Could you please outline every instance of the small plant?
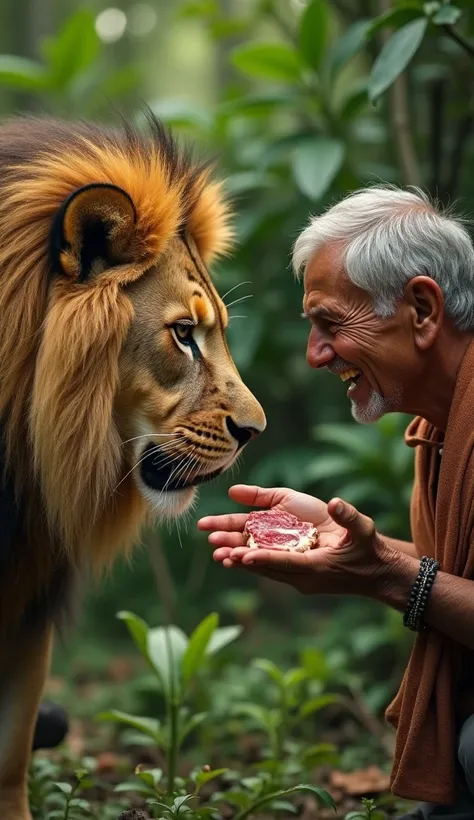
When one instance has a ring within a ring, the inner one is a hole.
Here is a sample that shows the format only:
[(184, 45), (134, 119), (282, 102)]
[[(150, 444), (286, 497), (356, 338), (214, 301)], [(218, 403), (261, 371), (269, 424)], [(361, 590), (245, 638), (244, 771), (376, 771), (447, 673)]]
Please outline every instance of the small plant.
[[(306, 686), (306, 692), (303, 687), (311, 683), (311, 673), (309, 668), (297, 667), (286, 672), (281, 671), (275, 663), (266, 659), (258, 659), (253, 662), (255, 667), (265, 673), (272, 681), (272, 706), (263, 706), (252, 703), (237, 704), (234, 713), (245, 715), (252, 719), (255, 724), (265, 732), (268, 742), (266, 753), (268, 758), (278, 764), (284, 762), (285, 754), (289, 750), (295, 762), (293, 735), (310, 716), (330, 705), (339, 702), (340, 698), (337, 694), (324, 693), (313, 696)], [(299, 758), (300, 763), (303, 768), (314, 766), (318, 762), (337, 762), (338, 758), (335, 747), (330, 744), (319, 744), (308, 749), (304, 747)]]
[(364, 810), (360, 810), (352, 811), (346, 814), (344, 820), (384, 820), (385, 816), (384, 812), (377, 810), (375, 802), (373, 799), (362, 798), (362, 803), (364, 807)]
[(170, 796), (174, 793), (179, 751), (185, 739), (207, 716), (205, 712), (190, 715), (190, 711), (186, 704), (194, 677), (207, 663), (209, 658), (237, 638), (242, 628), (238, 626), (218, 628), (218, 616), (214, 613), (205, 618), (188, 638), (183, 631), (176, 626), (150, 628), (142, 619), (129, 612), (121, 612), (117, 616), (126, 623), (137, 647), (155, 674), (157, 686), (163, 696), (166, 706), (166, 721), (163, 726), (156, 718), (138, 717), (116, 710), (98, 714), (98, 720), (112, 721), (126, 725), (146, 736), (167, 755), (167, 791)]
[[(303, 669), (293, 670), (285, 676), (269, 661), (259, 661), (260, 668), (272, 677), (279, 687), (280, 705), (276, 715), (252, 704), (242, 704), (238, 709), (252, 717), (260, 717), (260, 725), (267, 727), (270, 743), (268, 759), (257, 765), (254, 777), (244, 777), (225, 768), (212, 769), (208, 766), (196, 768), (186, 780), (178, 775), (179, 753), (185, 738), (209, 716), (207, 712), (190, 713), (189, 703), (193, 679), (204, 671), (211, 657), (240, 634), (241, 627), (218, 627), (218, 616), (214, 612), (202, 621), (189, 638), (176, 626), (151, 628), (141, 619), (129, 612), (122, 612), (117, 616), (126, 623), (136, 645), (152, 670), (166, 705), (166, 718), (163, 724), (155, 718), (134, 716), (114, 709), (97, 716), (100, 720), (117, 722), (138, 731), (165, 753), (167, 764), (166, 777), (161, 769), (143, 769), (140, 765), (135, 771), (134, 778), (117, 786), (116, 793), (133, 792), (144, 799), (151, 810), (160, 810), (160, 818), (172, 818), (185, 815), (189, 818), (220, 817), (214, 803), (226, 802), (239, 810), (234, 820), (243, 820), (264, 806), (294, 811), (292, 804), (282, 799), (299, 792), (312, 792), (322, 805), (335, 808), (332, 798), (324, 789), (302, 783), (294, 786), (294, 778), (301, 768), (299, 763), (295, 769), (284, 760), (286, 729), (290, 730), (300, 720), (336, 698), (328, 695), (302, 703), (297, 715), (290, 714), (297, 701), (296, 690), (298, 683), (308, 675)], [(218, 778), (231, 787), (213, 794), (212, 805), (203, 805), (200, 796), (201, 787)], [(285, 727), (281, 732), (275, 727), (279, 719), (284, 719)]]

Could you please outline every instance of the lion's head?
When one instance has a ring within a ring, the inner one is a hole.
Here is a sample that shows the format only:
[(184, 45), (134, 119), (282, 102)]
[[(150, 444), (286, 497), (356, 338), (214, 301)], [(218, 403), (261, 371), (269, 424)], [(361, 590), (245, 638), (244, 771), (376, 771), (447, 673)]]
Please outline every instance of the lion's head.
[(241, 381), (226, 344), (227, 311), (210, 278), (207, 265), (230, 247), (229, 212), (217, 183), (211, 181), (208, 167), (195, 165), (153, 118), (147, 136), (126, 127), (123, 133), (92, 126), (59, 123), (41, 119), (14, 120), (0, 130), (0, 412), (7, 470), (14, 482), (19, 502), (54, 538), (72, 557), (86, 547), (98, 562), (109, 559), (119, 544), (133, 541), (150, 507), (161, 515), (177, 515), (191, 504), (197, 485), (228, 469), (245, 443), (266, 426), (262, 408)]

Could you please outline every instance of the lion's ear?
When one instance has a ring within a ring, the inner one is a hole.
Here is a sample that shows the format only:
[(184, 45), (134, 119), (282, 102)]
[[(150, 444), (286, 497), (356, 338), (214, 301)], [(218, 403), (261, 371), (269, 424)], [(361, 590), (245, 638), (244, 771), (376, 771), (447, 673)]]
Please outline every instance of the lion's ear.
[(136, 211), (132, 200), (124, 190), (111, 184), (98, 183), (84, 186), (72, 193), (63, 204), (56, 216), (51, 233), (51, 254), (53, 269), (66, 275), (79, 282), (83, 282), (109, 268), (134, 261)]

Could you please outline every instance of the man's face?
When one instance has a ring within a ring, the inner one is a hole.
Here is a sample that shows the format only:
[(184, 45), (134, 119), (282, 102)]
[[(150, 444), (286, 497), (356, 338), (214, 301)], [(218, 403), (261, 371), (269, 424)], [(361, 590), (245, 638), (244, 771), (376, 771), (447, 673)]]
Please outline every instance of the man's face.
[(309, 260), (304, 277), (305, 290), (303, 308), (312, 323), (307, 348), (307, 363), (314, 368), (325, 367), (342, 378), (348, 386), (347, 394), (351, 401), (353, 417), (360, 423), (372, 423), (389, 411), (409, 411), (412, 388), (421, 372), (421, 362), (413, 334), (412, 315), (408, 305), (402, 299), (394, 316), (385, 320), (375, 315), (371, 297), (348, 279), (343, 270), (340, 249), (326, 245)]

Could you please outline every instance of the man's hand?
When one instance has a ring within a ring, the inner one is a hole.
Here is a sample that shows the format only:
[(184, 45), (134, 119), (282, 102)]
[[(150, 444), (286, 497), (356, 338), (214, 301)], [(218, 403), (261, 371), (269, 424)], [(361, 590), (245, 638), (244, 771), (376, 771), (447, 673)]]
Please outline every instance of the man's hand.
[(213, 557), (227, 567), (240, 565), (266, 577), (290, 584), (304, 594), (357, 594), (376, 597), (388, 566), (399, 558), (397, 552), (389, 547), (377, 533), (373, 521), (345, 502), (336, 498), (327, 505), (319, 499), (284, 488), (267, 489), (237, 484), (228, 493), (234, 500), (254, 506), (277, 508), (293, 514), (302, 520), (311, 522), (320, 532), (319, 547), (303, 553), (291, 552), (275, 549), (250, 549), (246, 547), (243, 531), (247, 517), (245, 513), (202, 518), (198, 523), (199, 529), (211, 531), (209, 542), (217, 547)]
[[(229, 497), (238, 503), (256, 507), (277, 509), (294, 515), (302, 521), (309, 522), (318, 528), (321, 537), (332, 536), (333, 542), (344, 535), (346, 529), (339, 527), (329, 514), (327, 504), (317, 498), (286, 488), (267, 488), (245, 485), (235, 485), (229, 489)], [(246, 540), (243, 534), (243, 530), (248, 517), (247, 513), (232, 514), (206, 517), (198, 520), (198, 529), (212, 531), (208, 542), (217, 547), (221, 547), (214, 554), (216, 560), (223, 561), (225, 566), (230, 566), (227, 560), (234, 548), (246, 546)], [(238, 560), (240, 553), (236, 553), (233, 558)]]

